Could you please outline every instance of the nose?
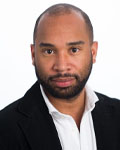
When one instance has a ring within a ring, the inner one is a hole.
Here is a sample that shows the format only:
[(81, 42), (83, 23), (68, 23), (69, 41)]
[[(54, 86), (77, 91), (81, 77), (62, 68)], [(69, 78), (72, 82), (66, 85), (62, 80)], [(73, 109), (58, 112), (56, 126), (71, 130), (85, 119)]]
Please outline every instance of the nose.
[(69, 56), (63, 53), (62, 53), (58, 55), (57, 55), (53, 66), (53, 70), (60, 73), (63, 72), (61, 73), (66, 72), (67, 72), (71, 70), (71, 68)]

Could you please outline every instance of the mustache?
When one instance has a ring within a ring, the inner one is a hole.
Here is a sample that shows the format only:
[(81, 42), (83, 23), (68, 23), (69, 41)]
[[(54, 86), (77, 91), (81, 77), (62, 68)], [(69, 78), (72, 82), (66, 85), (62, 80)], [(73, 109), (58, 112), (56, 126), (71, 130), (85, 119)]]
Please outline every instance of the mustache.
[(75, 79), (79, 79), (79, 76), (75, 74), (71, 74), (67, 73), (63, 74), (59, 73), (58, 74), (51, 76), (49, 76), (48, 80), (52, 80), (58, 78), (70, 77), (74, 77)]

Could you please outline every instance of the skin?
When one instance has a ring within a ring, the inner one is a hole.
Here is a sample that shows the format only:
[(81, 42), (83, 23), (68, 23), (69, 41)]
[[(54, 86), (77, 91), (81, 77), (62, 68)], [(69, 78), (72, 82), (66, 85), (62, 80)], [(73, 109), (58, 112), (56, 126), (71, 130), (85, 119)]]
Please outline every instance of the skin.
[[(96, 42), (91, 43), (89, 37), (88, 30), (84, 21), (83, 17), (79, 14), (75, 12), (70, 13), (72, 14), (68, 14), (57, 16), (49, 16), (46, 14), (42, 17), (38, 25), (37, 33), (34, 46), (32, 43), (31, 48), (32, 62), (40, 71), (43, 75), (47, 76), (51, 75), (55, 75), (59, 73), (62, 74), (68, 73), (81, 75), (82, 78), (86, 75), (87, 69), (90, 63), (92, 57), (92, 63), (95, 63), (96, 59), (98, 43)], [(57, 98), (53, 97), (51, 94), (46, 91), (45, 92), (49, 99), (52, 104), (61, 112), (65, 114), (71, 115), (75, 121), (79, 129), (81, 119), (84, 111), (85, 103), (85, 90), (83, 87), (83, 90), (77, 95), (69, 100)], [(76, 84), (76, 82), (75, 78), (71, 78), (65, 77), (63, 78), (57, 78), (52, 84), (60, 88), (68, 87)]]

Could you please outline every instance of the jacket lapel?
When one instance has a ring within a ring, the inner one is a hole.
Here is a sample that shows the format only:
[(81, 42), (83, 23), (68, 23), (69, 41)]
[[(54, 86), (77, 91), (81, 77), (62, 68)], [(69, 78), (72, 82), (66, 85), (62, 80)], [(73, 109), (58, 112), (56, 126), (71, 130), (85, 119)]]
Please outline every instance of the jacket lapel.
[(53, 122), (51, 115), (49, 115), (48, 110), (45, 104), (42, 96), (40, 90), (39, 84), (37, 82), (26, 94), (21, 101), (20, 106), (19, 104), (18, 111), (23, 115), (21, 120), (18, 123), (24, 134), (30, 147), (32, 148), (32, 150), (54, 150), (61, 150), (60, 140), (59, 140), (57, 131)]

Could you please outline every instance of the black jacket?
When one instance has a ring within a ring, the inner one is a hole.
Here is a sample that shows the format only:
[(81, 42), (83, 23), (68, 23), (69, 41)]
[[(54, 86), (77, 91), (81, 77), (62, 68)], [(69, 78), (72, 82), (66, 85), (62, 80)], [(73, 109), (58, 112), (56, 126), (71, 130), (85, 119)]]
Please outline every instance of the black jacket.
[[(0, 111), (0, 150), (62, 150), (57, 131), (54, 124), (50, 114), (49, 115), (47, 107), (46, 105), (41, 94), (38, 82), (36, 82), (30, 90), (26, 93), (24, 97), (11, 104), (4, 109)], [(97, 144), (97, 150), (120, 150), (120, 101), (116, 99), (113, 99), (101, 94), (96, 93), (99, 99), (99, 100), (96, 104), (95, 108), (92, 112), (93, 121), (94, 125), (95, 132)]]

